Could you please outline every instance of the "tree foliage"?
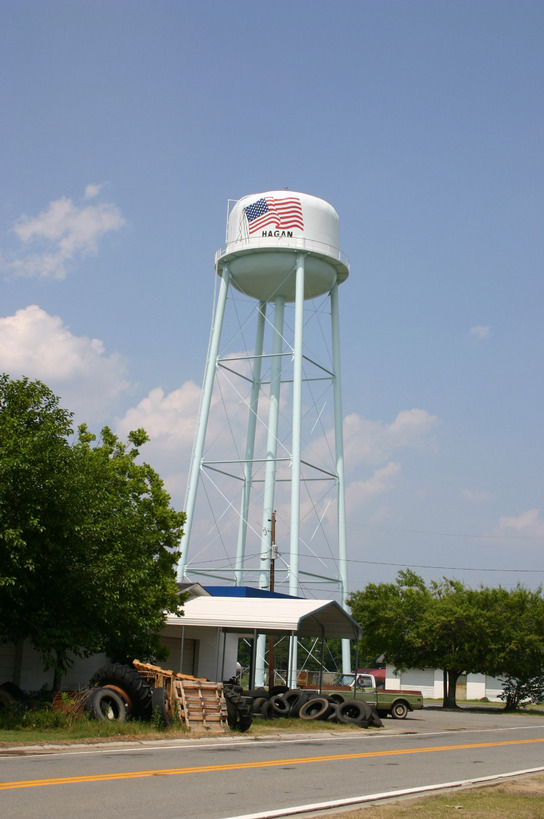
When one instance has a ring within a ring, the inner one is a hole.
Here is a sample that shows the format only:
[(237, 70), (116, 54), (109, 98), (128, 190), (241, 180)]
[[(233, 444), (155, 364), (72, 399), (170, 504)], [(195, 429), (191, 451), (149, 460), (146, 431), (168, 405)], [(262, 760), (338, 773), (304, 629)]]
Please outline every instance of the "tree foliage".
[[(510, 687), (541, 676), (544, 653), (544, 602), (541, 588), (533, 592), (519, 585), (512, 589), (480, 587), (473, 589), (456, 580), (444, 579), (426, 586), (422, 578), (410, 570), (400, 571), (394, 584), (369, 584), (364, 590), (352, 593), (348, 601), (354, 617), (363, 627), (362, 654), (368, 656), (381, 656), (399, 670), (410, 668), (441, 668), (444, 674), (444, 707), (456, 707), (456, 682), (463, 673), (482, 673), (510, 680)], [(507, 706), (515, 700), (513, 694), (507, 702)]]
[(170, 500), (157, 473), (146, 463), (138, 463), (139, 448), (148, 440), (144, 430), (131, 432), (125, 445), (106, 427), (98, 443), (83, 425), (73, 440), (72, 415), (60, 407), (58, 398), (40, 381), (12, 380), (4, 374), (0, 378), (0, 641), (15, 641), (28, 638), (41, 653), (47, 666), (65, 671), (71, 654), (84, 656), (103, 651), (118, 660), (162, 657), (158, 636), (165, 619), (164, 610), (178, 612), (180, 602), (175, 581), (175, 568), (185, 515), (170, 508)]

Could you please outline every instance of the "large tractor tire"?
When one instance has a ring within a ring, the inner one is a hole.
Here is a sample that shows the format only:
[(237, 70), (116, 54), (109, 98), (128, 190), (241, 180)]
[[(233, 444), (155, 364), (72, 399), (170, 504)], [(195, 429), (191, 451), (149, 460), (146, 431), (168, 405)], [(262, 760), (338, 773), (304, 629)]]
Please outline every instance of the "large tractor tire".
[(6, 691), (15, 701), (19, 702), (23, 702), (27, 700), (27, 697), (21, 689), (15, 684), (9, 681), (0, 684), (0, 690)]
[(173, 708), (171, 700), (164, 687), (157, 687), (152, 689), (152, 713), (157, 714), (165, 727), (170, 727), (173, 722)]
[(104, 687), (111, 686), (111, 690), (121, 694), (129, 706), (132, 717), (146, 720), (150, 720), (153, 711), (152, 698), (152, 687), (143, 676), (130, 666), (114, 662), (103, 667), (93, 675), (90, 681), (90, 686)]
[(7, 707), (11, 707), (15, 705), (17, 701), (9, 692), (3, 689), (0, 689), (0, 708)]
[(250, 727), (252, 723), (252, 708), (245, 702), (243, 697), (237, 692), (229, 688), (224, 688), (224, 693), (227, 709), (227, 720), (231, 730), (237, 730), (241, 732), (246, 732)]

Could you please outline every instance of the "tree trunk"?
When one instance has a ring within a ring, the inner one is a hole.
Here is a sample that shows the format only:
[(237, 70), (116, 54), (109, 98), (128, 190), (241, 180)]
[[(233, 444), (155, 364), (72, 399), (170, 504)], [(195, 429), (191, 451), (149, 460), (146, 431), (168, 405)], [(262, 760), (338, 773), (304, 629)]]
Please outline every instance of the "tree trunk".
[(456, 684), (461, 672), (459, 671), (449, 669), (444, 671), (444, 691), (443, 708), (457, 708), (456, 697)]
[(54, 671), (53, 685), (52, 687), (53, 693), (59, 692), (61, 688), (61, 683), (62, 677), (64, 673), (64, 668), (61, 664), (59, 660), (59, 653), (57, 650), (56, 655), (56, 661)]

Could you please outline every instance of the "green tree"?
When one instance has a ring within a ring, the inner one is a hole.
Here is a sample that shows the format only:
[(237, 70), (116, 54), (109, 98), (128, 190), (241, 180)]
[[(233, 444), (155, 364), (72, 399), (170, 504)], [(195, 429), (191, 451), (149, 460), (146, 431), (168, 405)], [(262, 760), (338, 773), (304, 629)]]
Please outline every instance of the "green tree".
[(535, 590), (530, 590), (519, 584), (511, 590), (497, 589), (493, 607), (494, 615), (497, 625), (497, 643), (488, 668), (488, 673), (500, 678), (505, 686), (502, 698), (506, 701), (506, 710), (514, 710), (522, 701), (539, 702), (544, 698), (544, 601), (541, 587)]
[(510, 591), (500, 587), (471, 589), (459, 581), (445, 579), (439, 583), (431, 582), (427, 587), (422, 578), (408, 570), (399, 573), (396, 582), (391, 584), (369, 584), (363, 591), (353, 592), (348, 601), (354, 617), (363, 627), (362, 650), (364, 654), (377, 656), (383, 654), (385, 660), (400, 670), (408, 668), (441, 668), (444, 676), (444, 707), (456, 707), (456, 685), (461, 674), (476, 672), (522, 680), (536, 678), (541, 671), (544, 645), (544, 615), (541, 591), (532, 593), (520, 587)]
[(485, 673), (497, 642), (498, 625), (493, 615), (492, 600), (492, 590), (467, 588), (460, 581), (444, 579), (441, 583), (430, 583), (431, 605), (422, 615), (422, 627), (429, 652), (430, 665), (443, 669), (444, 685), (443, 707), (456, 707), (456, 688), (459, 677), (463, 674), (477, 672)]
[(411, 570), (400, 571), (395, 583), (369, 584), (364, 590), (353, 592), (347, 600), (353, 616), (363, 628), (363, 636), (360, 646), (361, 657), (383, 657), (384, 662), (393, 664), (399, 669), (412, 667), (419, 668), (429, 667), (428, 660), (430, 652), (423, 629), (422, 613), (428, 611), (433, 601), (431, 591), (425, 587), (424, 581)]
[(23, 379), (16, 381), (3, 374), (0, 378), (0, 641), (30, 640), (43, 656), (45, 665), (61, 674), (68, 667), (70, 654), (85, 656), (102, 651), (119, 660), (162, 658), (159, 636), (167, 611), (179, 612), (180, 602), (175, 581), (175, 566), (185, 515), (170, 508), (170, 500), (157, 473), (147, 464), (137, 462), (140, 448), (148, 438), (142, 429), (130, 433), (126, 446), (106, 427), (98, 444), (83, 425), (74, 443), (71, 415), (44, 384)]

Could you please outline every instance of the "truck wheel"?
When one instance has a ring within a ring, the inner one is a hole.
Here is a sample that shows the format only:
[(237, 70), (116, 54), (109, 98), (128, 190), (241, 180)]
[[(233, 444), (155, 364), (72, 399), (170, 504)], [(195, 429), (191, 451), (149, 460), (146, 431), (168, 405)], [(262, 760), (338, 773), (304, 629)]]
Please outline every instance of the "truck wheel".
[(120, 721), (125, 721), (126, 715), (125, 703), (121, 696), (111, 689), (105, 688), (96, 688), (86, 702), (86, 709), (91, 716), (100, 721), (108, 721), (113, 720)]
[(396, 719), (405, 719), (408, 713), (409, 709), (407, 703), (403, 701), (394, 702), (391, 712), (392, 717)]

